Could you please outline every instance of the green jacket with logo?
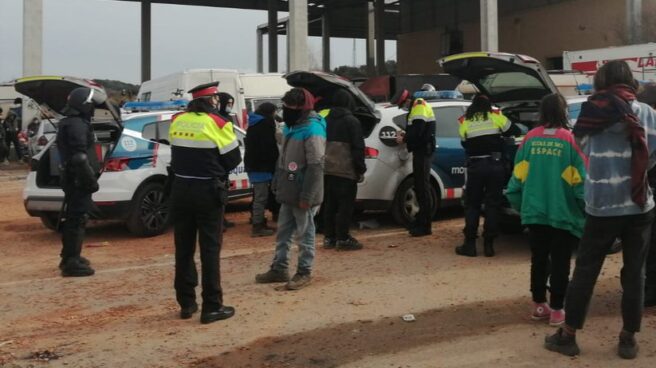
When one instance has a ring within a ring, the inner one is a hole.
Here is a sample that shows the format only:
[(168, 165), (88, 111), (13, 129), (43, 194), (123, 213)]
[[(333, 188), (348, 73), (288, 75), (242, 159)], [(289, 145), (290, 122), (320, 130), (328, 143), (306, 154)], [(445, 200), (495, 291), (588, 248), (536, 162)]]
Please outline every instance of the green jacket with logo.
[(587, 160), (568, 129), (538, 127), (528, 133), (516, 153), (513, 174), (508, 184), (506, 196), (514, 209), (520, 212), (523, 225), (536, 224), (547, 225), (567, 231), (580, 238), (582, 234), (585, 220), (584, 184), (586, 173)]

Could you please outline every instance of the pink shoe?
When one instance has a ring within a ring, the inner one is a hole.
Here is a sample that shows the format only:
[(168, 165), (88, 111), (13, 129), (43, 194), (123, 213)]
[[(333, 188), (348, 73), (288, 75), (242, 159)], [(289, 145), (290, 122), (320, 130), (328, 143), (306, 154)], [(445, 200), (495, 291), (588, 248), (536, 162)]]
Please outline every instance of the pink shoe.
[(557, 310), (552, 310), (550, 314), (549, 324), (552, 326), (556, 327), (560, 326), (564, 323), (565, 319), (565, 313), (564, 309), (559, 309)]
[(548, 304), (546, 303), (534, 303), (533, 313), (532, 311), (531, 319), (536, 320), (543, 320), (549, 318), (552, 312)]

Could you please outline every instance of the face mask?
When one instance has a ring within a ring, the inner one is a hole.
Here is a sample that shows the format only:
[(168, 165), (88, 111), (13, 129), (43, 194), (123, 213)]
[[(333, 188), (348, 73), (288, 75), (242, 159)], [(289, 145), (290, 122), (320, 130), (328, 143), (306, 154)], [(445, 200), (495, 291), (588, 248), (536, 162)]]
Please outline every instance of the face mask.
[(226, 106), (225, 111), (227, 113), (231, 113), (232, 111), (232, 110), (231, 106)]
[(291, 126), (297, 124), (303, 112), (302, 110), (292, 109), (287, 107), (283, 107), (283, 119), (285, 123), (289, 126)]

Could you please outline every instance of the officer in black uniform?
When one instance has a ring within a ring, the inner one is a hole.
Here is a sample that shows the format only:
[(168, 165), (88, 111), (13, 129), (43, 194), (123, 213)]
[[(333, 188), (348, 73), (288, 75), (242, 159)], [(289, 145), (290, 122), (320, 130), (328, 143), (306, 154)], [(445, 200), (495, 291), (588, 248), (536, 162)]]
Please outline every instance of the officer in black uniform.
[(430, 175), (432, 156), (436, 146), (435, 127), (435, 117), (431, 106), (422, 98), (412, 99), (408, 90), (401, 90), (392, 99), (392, 103), (400, 107), (409, 109), (406, 130), (397, 132), (397, 144), (406, 143), (408, 151), (413, 153), (413, 168), (414, 188), (419, 208), (415, 221), (410, 227), (409, 232), (411, 236), (416, 237), (431, 235), (432, 231), (431, 226), (432, 218), (433, 198), (429, 195), (430, 183)]
[(67, 116), (59, 122), (56, 140), (61, 160), (61, 173), (62, 187), (65, 194), (63, 214), (61, 223), (62, 235), (62, 246), (60, 267), (62, 276), (82, 277), (94, 275), (94, 270), (87, 259), (81, 256), (82, 245), (85, 233), (85, 227), (92, 204), (91, 194), (98, 190), (97, 178), (99, 170), (98, 160), (95, 150), (95, 138), (91, 122), (95, 106), (105, 101), (106, 95), (99, 90), (82, 87), (74, 89), (69, 95), (67, 104), (63, 112)]
[(215, 114), (218, 104), (218, 81), (198, 86), (189, 91), (193, 99), (189, 104), (186, 112), (174, 116), (169, 131), (169, 139), (171, 143), (171, 168), (174, 176), (171, 194), (175, 244), (175, 282), (176, 298), (181, 308), (180, 315), (181, 319), (189, 319), (198, 309), (195, 290), (199, 280), (194, 259), (197, 237), (200, 247), (202, 278), (202, 297), (203, 301), (200, 321), (205, 324), (233, 317), (235, 308), (223, 305), (223, 294), (220, 283), (220, 253), (222, 242), (222, 224), (227, 195), (228, 185), (222, 178), (242, 161), (238, 143), (231, 123)]

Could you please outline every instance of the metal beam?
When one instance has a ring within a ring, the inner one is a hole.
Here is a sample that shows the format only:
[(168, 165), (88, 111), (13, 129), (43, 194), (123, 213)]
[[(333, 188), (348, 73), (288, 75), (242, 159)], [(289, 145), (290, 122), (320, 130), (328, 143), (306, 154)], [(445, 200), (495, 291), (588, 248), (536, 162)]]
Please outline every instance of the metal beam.
[(626, 32), (629, 37), (629, 44), (638, 44), (643, 42), (642, 17), (642, 0), (626, 0), (627, 20), (626, 19), (627, 32)]
[(256, 49), (257, 55), (257, 71), (258, 73), (262, 73), (264, 72), (263, 51), (263, 32), (259, 27), (256, 31), (256, 45), (257, 51)]
[(374, 40), (375, 36), (375, 22), (374, 5), (368, 2), (366, 8), (367, 23), (366, 42), (366, 59), (367, 71), (370, 76), (375, 75), (375, 44)]
[(330, 47), (331, 27), (331, 17), (330, 10), (326, 9), (324, 14), (322, 18), (322, 67), (323, 71), (328, 72), (330, 71), (330, 61), (331, 57), (330, 53), (331, 51)]
[(141, 3), (141, 81), (143, 82), (151, 79), (151, 0), (143, 0)]
[(289, 0), (290, 13), (289, 22), (289, 31), (288, 35), (289, 43), (289, 62), (290, 66), (289, 71), (293, 71), (300, 70), (307, 71), (309, 68), (308, 47), (307, 43), (308, 37), (308, 13), (307, 0)]
[(268, 0), (268, 59), (269, 65), (268, 72), (278, 72), (278, 35), (276, 31), (275, 32), (278, 22), (277, 18), (278, 0)]
[(38, 75), (42, 74), (42, 56), (43, 34), (43, 5), (42, 0), (24, 0), (23, 7), (23, 75), (26, 76)]
[(375, 26), (376, 48), (376, 59), (377, 75), (383, 75), (387, 74), (385, 66), (385, 48), (384, 25), (384, 16), (385, 12), (384, 5), (385, 0), (375, 0), (374, 6), (375, 8)]
[(498, 51), (498, 11), (497, 0), (480, 0), (480, 12), (481, 34), (481, 50), (486, 51)]

